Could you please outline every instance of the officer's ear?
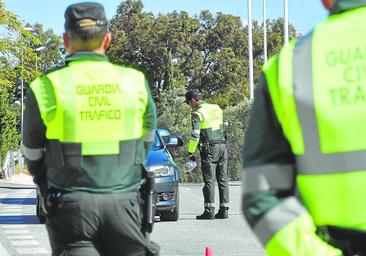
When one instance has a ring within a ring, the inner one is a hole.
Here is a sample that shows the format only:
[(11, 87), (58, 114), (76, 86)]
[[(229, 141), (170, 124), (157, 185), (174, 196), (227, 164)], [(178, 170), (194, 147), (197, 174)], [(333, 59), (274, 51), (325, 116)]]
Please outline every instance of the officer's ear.
[(63, 33), (63, 41), (65, 48), (65, 49), (69, 51), (69, 50), (71, 47), (71, 43), (69, 38), (67, 34), (68, 33)]
[(105, 52), (106, 51), (107, 51), (111, 44), (112, 39), (112, 35), (111, 32), (108, 32), (104, 37), (103, 41), (102, 46)]
[(333, 5), (335, 1), (336, 0), (322, 0), (322, 2), (325, 8), (329, 10)]

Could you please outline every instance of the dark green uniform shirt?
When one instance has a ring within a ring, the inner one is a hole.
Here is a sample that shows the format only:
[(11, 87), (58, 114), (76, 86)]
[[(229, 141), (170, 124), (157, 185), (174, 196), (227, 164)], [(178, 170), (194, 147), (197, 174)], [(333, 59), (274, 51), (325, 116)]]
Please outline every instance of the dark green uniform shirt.
[[(51, 159), (48, 157), (47, 151), (43, 155), (43, 150), (49, 147), (54, 142), (46, 139), (46, 128), (42, 120), (35, 95), (30, 87), (28, 88), (24, 114), (24, 122), (22, 148), (30, 173), (34, 176), (40, 176), (45, 170), (46, 165), (48, 182), (53, 186), (61, 189), (72, 190), (81, 190), (95, 192), (105, 192), (118, 191), (127, 192), (134, 191), (139, 187), (141, 178), (141, 166), (144, 161), (153, 140), (154, 129), (156, 128), (156, 108), (150, 92), (148, 84), (145, 79), (145, 85), (148, 92), (148, 100), (143, 119), (143, 127), (150, 132), (150, 139), (141, 138), (145, 143), (145, 147), (140, 148), (133, 151), (132, 148), (125, 145), (119, 155), (81, 156), (80, 151), (77, 146), (64, 144), (62, 146), (61, 152), (65, 152), (70, 155), (75, 154), (74, 158), (68, 158), (69, 163), (65, 164), (61, 169), (56, 166), (54, 162), (59, 161), (62, 156)], [(66, 66), (73, 61), (85, 60), (98, 61), (104, 62), (109, 60), (106, 56), (90, 52), (79, 52), (66, 57)], [(132, 155), (140, 160), (135, 164), (129, 159)], [(50, 72), (58, 72), (54, 70)]]

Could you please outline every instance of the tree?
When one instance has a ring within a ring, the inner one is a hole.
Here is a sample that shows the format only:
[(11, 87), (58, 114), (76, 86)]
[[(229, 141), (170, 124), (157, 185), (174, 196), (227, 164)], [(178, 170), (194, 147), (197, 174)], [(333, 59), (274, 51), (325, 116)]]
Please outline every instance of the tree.
[(202, 11), (199, 17), (191, 17), (185, 12), (173, 12), (163, 15), (155, 16), (151, 13), (143, 12), (143, 5), (141, 1), (128, 0), (121, 3), (117, 10), (117, 13), (111, 21), (111, 30), (114, 35), (112, 46), (108, 52), (112, 61), (135, 67), (145, 72), (149, 79), (153, 94), (158, 101), (162, 92), (174, 88), (199, 88), (208, 98), (234, 91), (231, 87), (242, 88), (235, 91), (240, 94), (244, 97), (244, 83), (245, 65), (244, 50), (241, 44), (244, 38), (244, 31), (239, 18), (229, 15), (218, 13), (217, 17), (213, 17), (208, 11)]
[[(24, 89), (24, 93), (28, 85), (40, 72), (59, 64), (61, 61), (61, 55), (59, 50), (60, 38), (54, 35), (51, 29), (43, 33), (42, 26), (38, 24), (34, 25), (32, 32), (24, 28), (30, 28), (29, 24), (24, 25), (15, 15), (5, 9), (3, 1), (0, 0), (0, 29), (3, 29), (7, 36), (0, 39), (0, 153), (2, 161), (7, 151), (16, 149), (19, 145), (20, 141), (21, 91), (21, 82), (23, 79)], [(36, 53), (35, 49), (44, 44), (48, 44), (45, 50), (40, 53)]]
[[(44, 30), (41, 24), (36, 23), (32, 26), (28, 23), (27, 27), (32, 27), (33, 31), (32, 30), (32, 35), (40, 40), (36, 43), (30, 43), (30, 47), (35, 51), (36, 51), (36, 55), (33, 59), (33, 63), (37, 71), (40, 71), (35, 75), (39, 75), (39, 73), (48, 71), (63, 64), (63, 53), (64, 51), (60, 36), (55, 34), (52, 29)], [(37, 52), (36, 50), (43, 47), (43, 49)]]
[[(199, 89), (207, 101), (218, 104), (223, 108), (226, 116), (231, 124), (229, 128), (229, 175), (231, 179), (238, 179), (240, 174), (243, 142), (250, 105), (248, 98), (248, 67), (247, 26), (243, 26), (239, 17), (222, 13), (212, 14), (208, 11), (203, 11), (198, 15), (191, 17), (185, 12), (173, 12), (156, 16), (149, 12), (144, 12), (142, 1), (127, 0), (122, 2), (110, 24), (111, 31), (114, 36), (108, 55), (113, 62), (135, 67), (145, 72), (149, 79), (151, 88), (158, 108), (158, 125), (169, 130), (174, 134), (182, 135), (187, 142), (190, 135), (190, 108), (182, 103), (185, 90), (195, 88)], [(253, 42), (254, 78), (257, 82), (261, 75), (261, 67), (264, 63), (263, 42), (263, 24), (253, 21)], [(283, 43), (283, 18), (267, 22), (268, 52), (269, 56), (277, 54)], [(187, 174), (182, 173), (181, 180), (186, 181), (201, 181), (200, 171)], [(186, 147), (180, 149), (180, 154), (175, 160), (182, 169), (186, 154)], [(297, 36), (295, 29), (291, 24), (289, 29), (290, 39)]]
[[(17, 128), (19, 112), (19, 107), (14, 104), (15, 98), (13, 92), (15, 88), (13, 82), (16, 78), (16, 72), (11, 60), (16, 59), (16, 48), (10, 38), (1, 38), (0, 41), (0, 93), (0, 157), (3, 161), (5, 155), (8, 150), (16, 148), (19, 143), (19, 134)], [(20, 29), (21, 24), (13, 14), (5, 10), (4, 4), (2, 0), (0, 0), (0, 27), (9, 31), (15, 31)]]

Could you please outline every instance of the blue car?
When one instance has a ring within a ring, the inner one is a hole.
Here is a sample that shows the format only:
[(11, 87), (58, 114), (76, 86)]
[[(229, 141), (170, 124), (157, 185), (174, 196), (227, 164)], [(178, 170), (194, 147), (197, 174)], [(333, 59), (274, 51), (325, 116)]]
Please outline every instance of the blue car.
[(160, 216), (160, 221), (177, 221), (179, 216), (179, 190), (178, 186), (179, 176), (179, 170), (172, 157), (170, 150), (183, 145), (183, 140), (179, 137), (172, 135), (165, 129), (157, 129), (155, 133), (154, 142), (145, 163), (145, 168), (149, 171), (154, 172), (155, 178), (155, 189), (157, 193), (156, 215)]
[[(183, 140), (179, 137), (171, 135), (166, 129), (157, 129), (155, 133), (154, 142), (145, 163), (145, 168), (149, 171), (154, 172), (155, 178), (155, 188), (157, 195), (156, 213), (160, 218), (161, 221), (177, 221), (179, 216), (179, 192), (178, 188), (179, 174), (179, 170), (176, 164), (174, 163), (173, 158), (169, 150), (173, 150), (177, 147), (183, 145)], [(37, 198), (36, 213), (41, 224), (45, 223), (46, 219), (46, 215), (41, 207), (39, 191), (37, 189)]]

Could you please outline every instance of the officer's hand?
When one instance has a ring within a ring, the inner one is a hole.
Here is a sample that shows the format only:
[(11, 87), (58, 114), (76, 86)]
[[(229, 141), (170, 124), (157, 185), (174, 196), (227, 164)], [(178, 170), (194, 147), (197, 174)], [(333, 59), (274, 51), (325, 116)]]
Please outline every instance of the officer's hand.
[(192, 154), (188, 153), (187, 160), (197, 161), (196, 160), (196, 156), (195, 158), (194, 154)]

